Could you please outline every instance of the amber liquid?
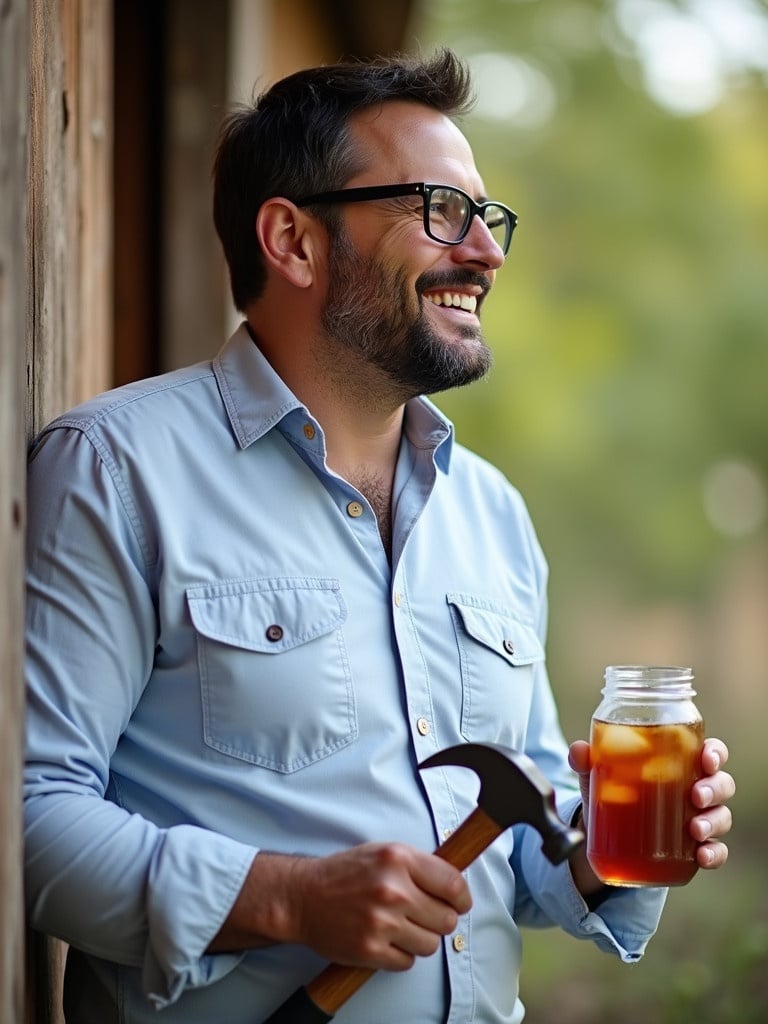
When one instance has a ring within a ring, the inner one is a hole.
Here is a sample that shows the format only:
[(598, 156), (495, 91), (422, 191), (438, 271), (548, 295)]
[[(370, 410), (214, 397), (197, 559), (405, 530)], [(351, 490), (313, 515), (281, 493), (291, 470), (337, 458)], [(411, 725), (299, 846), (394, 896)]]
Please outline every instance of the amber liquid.
[(668, 725), (631, 725), (594, 720), (592, 724), (590, 796), (587, 855), (592, 868), (601, 880), (608, 884), (624, 886), (682, 885), (690, 881), (697, 869), (695, 857), (696, 843), (689, 834), (689, 822), (695, 812), (690, 802), (690, 789), (700, 773), (699, 765), (704, 736), (703, 722)]

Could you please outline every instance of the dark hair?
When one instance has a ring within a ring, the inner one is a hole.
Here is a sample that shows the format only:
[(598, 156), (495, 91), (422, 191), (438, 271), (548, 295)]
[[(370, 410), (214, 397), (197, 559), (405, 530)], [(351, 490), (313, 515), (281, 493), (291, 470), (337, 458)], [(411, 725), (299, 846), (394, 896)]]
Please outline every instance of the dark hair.
[[(249, 105), (239, 107), (224, 121), (219, 138), (213, 172), (214, 184), (213, 217), (229, 268), (232, 294), (236, 308), (242, 310), (262, 292), (266, 277), (261, 250), (255, 232), (256, 214), (265, 200), (276, 195), (296, 200), (309, 194), (341, 188), (361, 165), (349, 137), (348, 124), (351, 114), (390, 100), (411, 99), (434, 108), (450, 117), (468, 112), (472, 104), (470, 75), (466, 66), (451, 50), (443, 49), (426, 59), (401, 55), (364, 62), (343, 63), (302, 70), (279, 81)], [(333, 214), (325, 208), (317, 213), (331, 225)]]

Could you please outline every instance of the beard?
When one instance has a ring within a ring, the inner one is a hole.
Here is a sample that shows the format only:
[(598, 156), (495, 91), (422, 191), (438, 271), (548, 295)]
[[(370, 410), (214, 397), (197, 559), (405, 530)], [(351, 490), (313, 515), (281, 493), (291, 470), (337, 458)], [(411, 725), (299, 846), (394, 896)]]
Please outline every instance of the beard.
[(376, 258), (362, 258), (344, 231), (340, 228), (332, 233), (329, 256), (332, 273), (322, 320), (323, 329), (330, 340), (356, 353), (369, 364), (383, 371), (395, 390), (409, 398), (417, 395), (437, 393), (467, 384), (484, 376), (492, 365), (492, 355), (477, 324), (467, 324), (460, 332), (460, 340), (446, 340), (424, 314), (424, 289), (450, 290), (454, 286), (479, 285), (485, 293), (490, 285), (484, 275), (458, 270), (450, 274), (424, 274), (416, 281), (415, 292), (419, 298), (417, 310), (413, 308), (413, 296), (407, 284), (405, 271), (389, 268)]

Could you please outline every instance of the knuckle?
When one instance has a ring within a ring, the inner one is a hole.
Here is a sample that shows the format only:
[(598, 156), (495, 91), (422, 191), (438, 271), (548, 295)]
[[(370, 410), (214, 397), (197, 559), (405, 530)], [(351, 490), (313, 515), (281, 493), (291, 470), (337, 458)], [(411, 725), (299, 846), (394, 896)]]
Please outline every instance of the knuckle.
[(392, 908), (401, 905), (404, 901), (404, 897), (399, 885), (389, 877), (381, 877), (376, 882), (373, 888), (373, 898), (377, 906), (381, 907)]
[(362, 937), (359, 947), (360, 957), (365, 962), (377, 962), (381, 960), (383, 956), (384, 950), (381, 944), (375, 936), (368, 934)]
[(458, 915), (456, 912), (449, 909), (445, 914), (440, 931), (442, 935), (446, 935), (455, 931), (458, 925)]
[(468, 895), (468, 890), (466, 881), (461, 873), (456, 871), (453, 876), (449, 878), (446, 888), (446, 893), (452, 902), (464, 902)]
[(408, 862), (408, 849), (404, 844), (398, 843), (388, 843), (382, 845), (379, 849), (378, 853), (379, 863), (385, 867), (397, 868), (402, 866)]

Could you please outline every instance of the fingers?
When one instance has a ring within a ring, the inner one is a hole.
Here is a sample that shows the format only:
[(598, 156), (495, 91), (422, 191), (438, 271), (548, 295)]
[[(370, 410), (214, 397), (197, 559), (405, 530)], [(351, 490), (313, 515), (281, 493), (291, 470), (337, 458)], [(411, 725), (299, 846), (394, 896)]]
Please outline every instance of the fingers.
[(471, 909), (472, 901), (468, 885), (463, 875), (448, 862), (431, 854), (424, 854), (415, 850), (410, 852), (412, 856), (411, 873), (416, 886), (426, 895), (430, 896), (442, 906), (447, 904), (458, 914), (465, 914)]
[(718, 806), (727, 802), (734, 796), (736, 788), (734, 780), (731, 775), (725, 772), (719, 772), (712, 776), (708, 776), (697, 781), (692, 788), (691, 799), (695, 807), (702, 809)]
[[(459, 916), (471, 908), (471, 899), (465, 879), (456, 868), (434, 855), (421, 852), (402, 844), (365, 844), (342, 853), (303, 862), (304, 884), (302, 894), (303, 924), (302, 941), (328, 959), (347, 964), (397, 971), (408, 969), (416, 956), (429, 956), (437, 950), (443, 937), (456, 929)], [(334, 921), (334, 928), (328, 929), (328, 920)]]
[(404, 970), (410, 968), (416, 956), (430, 956), (438, 950), (442, 937), (456, 930), (460, 914), (468, 912), (472, 904), (466, 881), (457, 869), (440, 859), (399, 844), (391, 844), (381, 847), (380, 858), (384, 873), (374, 892), (375, 902), (370, 908), (364, 941), (364, 955), (372, 957), (388, 970)]
[(718, 772), (721, 767), (727, 762), (729, 756), (729, 752), (726, 745), (723, 741), (716, 738), (708, 738), (705, 741), (701, 757), (702, 770), (708, 775), (712, 775)]
[(696, 853), (696, 859), (699, 867), (705, 870), (714, 869), (721, 867), (726, 863), (728, 856), (728, 848), (724, 843), (716, 842), (705, 842), (698, 847)]
[(727, 746), (719, 739), (709, 738), (705, 742), (701, 757), (701, 766), (704, 776), (695, 783), (690, 794), (693, 805), (704, 812), (696, 815), (690, 822), (690, 832), (699, 844), (696, 853), (697, 864), (704, 870), (716, 869), (724, 865), (728, 857), (728, 846), (718, 840), (729, 832), (732, 826), (732, 813), (725, 803), (735, 795), (736, 786), (732, 775), (720, 769), (727, 763), (729, 754)]
[(724, 836), (730, 831), (732, 824), (732, 817), (730, 809), (726, 806), (719, 806), (704, 814), (698, 815), (691, 820), (690, 827), (691, 834), (699, 843), (720, 838)]
[[(719, 739), (709, 738), (705, 742), (701, 757), (701, 768), (704, 776), (694, 784), (691, 794), (693, 805), (700, 809), (715, 807), (728, 801), (734, 796), (736, 789), (735, 781), (731, 775), (720, 768), (728, 762), (729, 752), (727, 746)], [(730, 817), (726, 830), (730, 829)]]

